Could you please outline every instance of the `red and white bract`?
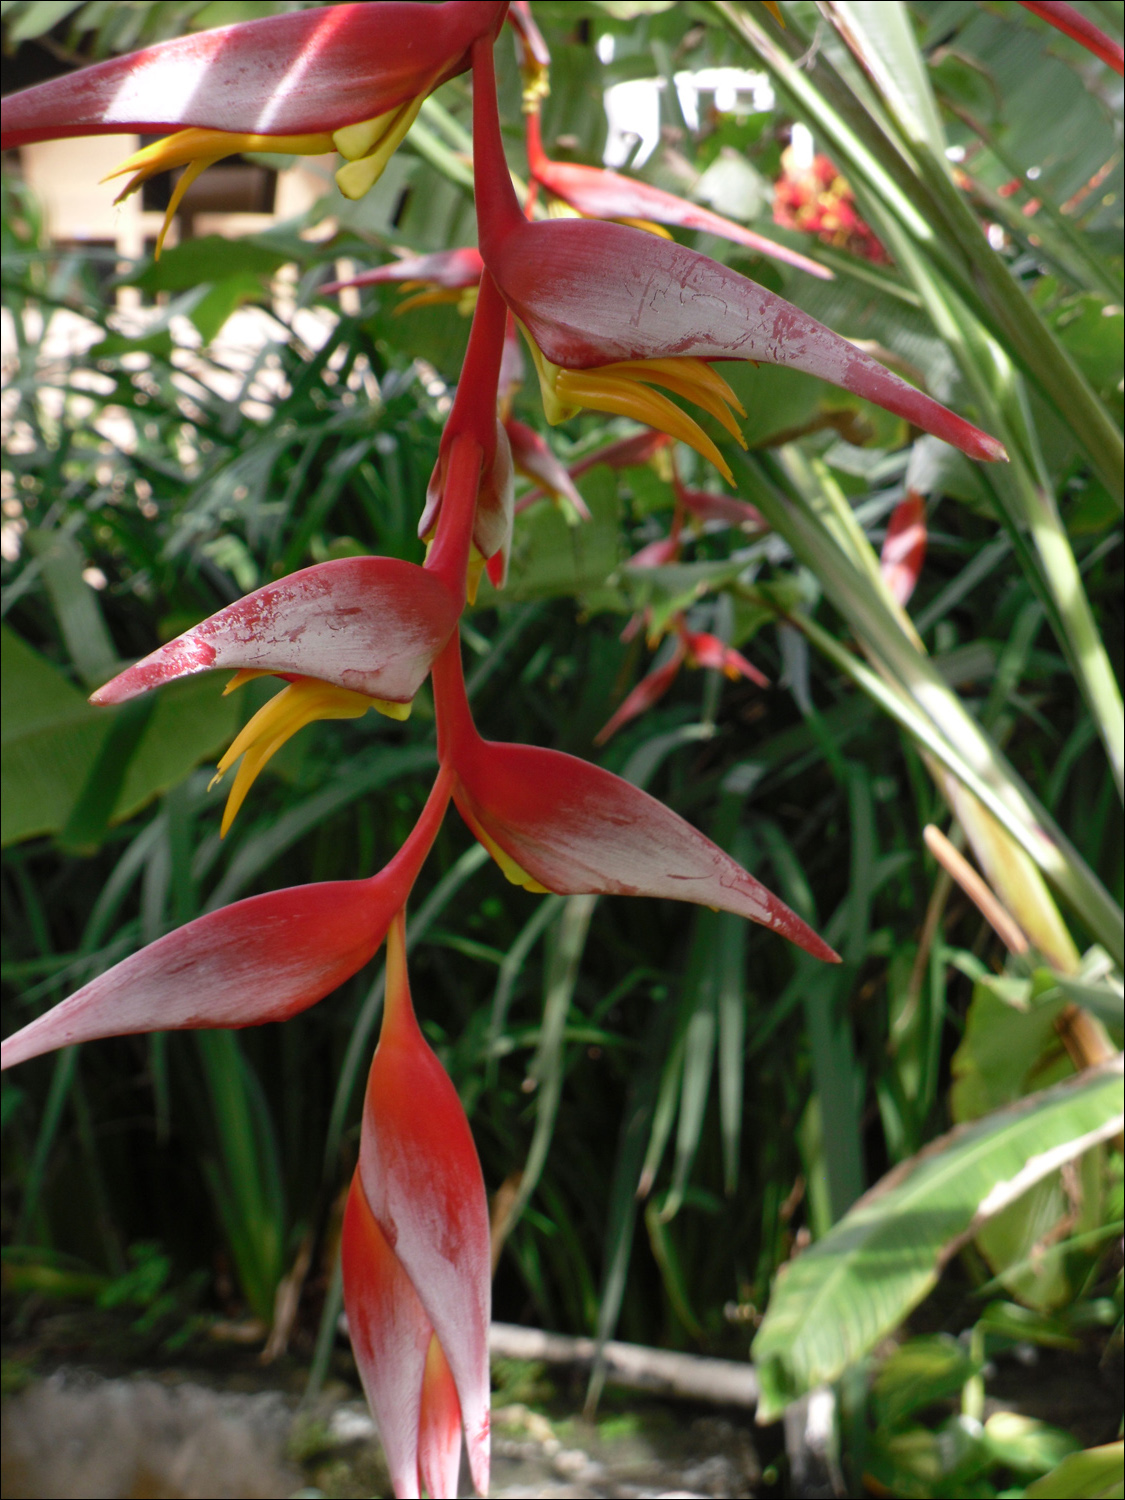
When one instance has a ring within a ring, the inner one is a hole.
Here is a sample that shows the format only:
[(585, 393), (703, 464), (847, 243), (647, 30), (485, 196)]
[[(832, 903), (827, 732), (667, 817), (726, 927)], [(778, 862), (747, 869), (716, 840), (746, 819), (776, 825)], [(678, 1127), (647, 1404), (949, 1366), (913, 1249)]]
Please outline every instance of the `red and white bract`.
[[(499, 417), (494, 417), (494, 436), (486, 464), (481, 465), (470, 539), (480, 556), (488, 560), (490, 578), (493, 573), (493, 559), (500, 579), (506, 576), (514, 519), (514, 466), (508, 435)], [(446, 494), (450, 481), (452, 444), (443, 442), (427, 488), (425, 505), (418, 529), (420, 536), (426, 537), (436, 529), (446, 500)]]
[(750, 280), (684, 246), (620, 225), (571, 220), (536, 223), (510, 221), (500, 234), (486, 233), (482, 218), (482, 254), (503, 295), (549, 361), (564, 368), (585, 369), (620, 361), (690, 357), (706, 360), (742, 359), (794, 368), (818, 377), (875, 403), (976, 458), (990, 462), (1007, 457), (999, 442), (894, 375), (871, 357), (793, 305)]
[(470, 246), (420, 256), (407, 255), (381, 266), (373, 268), (345, 281), (332, 282), (318, 289), (320, 293), (327, 295), (349, 288), (388, 283), (423, 282), (444, 290), (459, 290), (478, 285), (483, 267), (483, 262), (478, 251)]
[(716, 522), (750, 531), (764, 531), (769, 529), (765, 519), (755, 506), (738, 498), (720, 493), (685, 488), (681, 486), (676, 491), (677, 499), (681, 505), (699, 520)]
[[(451, 1373), (475, 1486), (487, 1494), (489, 1475), (489, 1337), (491, 1265), (487, 1202), (475, 1145), (455, 1088), (419, 1030), (410, 999), (406, 973), (403, 918), (399, 914), (392, 926), (388, 944), (387, 997), (382, 1031), (370, 1071), (364, 1107), (357, 1181), (359, 1194), (387, 1248), (416, 1295)], [(345, 1296), (351, 1326), (354, 1308), (365, 1303), (362, 1338), (355, 1349), (368, 1395), (389, 1451), (399, 1453), (396, 1495), (419, 1493), (408, 1487), (411, 1438), (421, 1433), (434, 1452), (418, 1452), (425, 1480), (427, 1465), (457, 1480), (449, 1429), (453, 1402), (436, 1357), (424, 1373), (418, 1359), (428, 1351), (414, 1307), (379, 1322), (391, 1294), (372, 1283), (370, 1271), (357, 1257), (345, 1263)], [(432, 1494), (454, 1494), (443, 1478)]]
[(125, 959), (2, 1043), (2, 1068), (74, 1043), (155, 1030), (240, 1027), (284, 1020), (324, 998), (369, 961), (384, 938), (401, 892), (377, 876), (371, 881), (341, 881), (303, 886), (257, 896), (202, 916)]
[(461, 603), (441, 577), (403, 560), (371, 557), (332, 560), (300, 571), (260, 589), (199, 624), (121, 673), (91, 696), (95, 704), (120, 703), (171, 680), (212, 669), (244, 669), (313, 678), (381, 700), (410, 702), (455, 626)]
[(381, 945), (393, 918), (404, 906), (443, 818), (450, 795), (452, 773), (440, 771), (415, 828), (391, 861), (371, 879), (319, 883), (252, 897), (202, 916), (128, 957), (4, 1041), (0, 1053), (0, 1068), (74, 1043), (153, 1030), (242, 1027), (284, 1020), (319, 1001), (365, 965)]
[(527, 477), (537, 481), (543, 492), (569, 503), (577, 517), (583, 520), (591, 519), (590, 511), (567, 470), (540, 434), (517, 419), (509, 417), (504, 423), (511, 447), (512, 457), (516, 469)]
[(670, 898), (727, 910), (771, 928), (819, 958), (836, 962), (835, 953), (790, 909), (701, 832), (635, 785), (576, 757), (540, 747), (484, 741), (475, 728), (464, 692), (459, 640), (453, 639), (436, 662), (433, 676), (440, 762), (454, 777), (452, 795), (465, 820), (490, 851), (498, 851), (517, 868), (510, 878), (528, 877), (542, 889), (561, 894), (613, 894)]
[(625, 567), (640, 570), (665, 566), (676, 561), (680, 555), (682, 545), (679, 535), (675, 534), (657, 539), (647, 544), (626, 560)]
[(914, 591), (923, 565), (927, 546), (927, 533), (925, 500), (918, 492), (910, 490), (892, 513), (881, 552), (880, 564), (882, 575), (891, 593), (899, 604), (905, 606)]
[[(513, 530), (515, 470), (510, 442), (503, 422), (497, 416), (495, 425), (496, 437), (491, 464), (482, 473), (474, 523), (473, 540), (479, 552), (491, 562), (496, 559), (500, 570), (499, 577), (505, 577)], [(494, 570), (490, 567), (490, 578)]]
[(538, 113), (527, 116), (527, 153), (532, 179), (585, 217), (603, 220), (633, 219), (709, 233), (822, 279), (833, 279), (833, 272), (798, 252), (765, 237), (716, 213), (648, 183), (626, 177), (614, 171), (576, 163), (559, 163), (548, 158), (542, 147)]
[(49, 81), (4, 100), (4, 149), (40, 140), (120, 132), (158, 133), (200, 126), (229, 132), (294, 136), (332, 131), (388, 112), (467, 68), (472, 43), (500, 27), (506, 7), (500, 0), (453, 0), (437, 5), (384, 0), (378, 4), (352, 3), (273, 15), (169, 40)]
[(625, 438), (616, 440), (588, 454), (570, 466), (568, 473), (575, 479), (595, 466), (603, 465), (616, 469), (645, 465), (651, 462), (657, 453), (671, 444), (673, 440), (666, 434), (654, 429), (647, 429)]
[[(341, 1262), (349, 1336), (367, 1400), (378, 1426), (395, 1495), (401, 1498), (419, 1496), (419, 1446), (426, 1358), (434, 1332), (415, 1289), (370, 1212), (357, 1170), (352, 1180), (342, 1225)], [(457, 1448), (460, 1452), (460, 1423), (458, 1419)]]
[[(568, 473), (573, 480), (601, 464), (615, 469), (648, 464), (656, 454), (673, 442), (668, 435), (653, 429), (647, 429), (627, 438), (616, 440), (586, 455), (568, 467)], [(541, 488), (520, 498), (516, 505), (516, 514), (521, 513), (542, 498), (546, 492)]]
[(676, 358), (747, 360), (796, 368), (868, 399), (980, 460), (1006, 459), (1002, 444), (929, 398), (795, 306), (735, 272), (675, 242), (621, 225), (579, 219), (529, 223), (520, 211), (508, 174), (496, 107), (491, 45), (474, 44), (474, 164), (479, 246), (484, 262), (505, 301), (551, 365), (579, 371), (620, 362)]
[(513, 31), (516, 43), (517, 61), (522, 71), (532, 63), (542, 69), (550, 68), (551, 56), (546, 42), (534, 20), (528, 0), (512, 0), (507, 15), (507, 20)]
[(597, 766), (551, 749), (481, 741), (460, 745), (452, 762), (457, 778), (453, 796), (458, 808), (540, 886), (559, 894), (611, 894), (669, 898), (733, 912), (777, 931), (817, 957), (832, 961), (836, 956), (800, 918), (702, 833), (648, 794)]

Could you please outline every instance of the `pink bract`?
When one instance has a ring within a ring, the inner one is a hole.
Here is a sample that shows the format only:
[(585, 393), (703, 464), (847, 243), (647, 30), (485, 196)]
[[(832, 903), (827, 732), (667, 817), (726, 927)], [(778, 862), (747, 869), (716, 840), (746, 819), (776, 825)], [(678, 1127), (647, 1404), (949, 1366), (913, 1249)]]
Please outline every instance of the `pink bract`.
[(413, 698), (456, 623), (461, 602), (440, 577), (413, 564), (393, 558), (337, 559), (305, 569), (258, 590), (187, 631), (111, 680), (91, 697), (96, 704), (118, 704), (171, 680), (212, 669), (246, 669), (310, 677), (377, 698), (408, 703)]
[(255, 896), (199, 918), (128, 957), (2, 1043), (3, 1069), (60, 1047), (101, 1038), (154, 1030), (240, 1027), (284, 1020), (322, 999), (368, 962), (382, 941), (394, 911), (377, 885), (364, 881), (337, 881)]
[[(387, 1008), (366, 1091), (357, 1176), (370, 1214), (415, 1290), (448, 1363), (458, 1397), (474, 1483), (481, 1494), (487, 1493), (489, 1473), (489, 1392), (488, 1329), (490, 1318), (491, 1257), (486, 1195), (476, 1150), (455, 1088), (417, 1026), (407, 984), (401, 915), (392, 928), (388, 949)], [(380, 1380), (378, 1368), (365, 1371), (365, 1383)]]
[(473, 41), (498, 29), (507, 6), (497, 0), (452, 0), (436, 5), (383, 0), (379, 4), (355, 3), (277, 14), (172, 39), (49, 81), (4, 100), (4, 149), (40, 140), (124, 131), (157, 134), (190, 126), (240, 133), (295, 135), (328, 132), (382, 114), (466, 69)]
[(483, 262), (476, 248), (465, 247), (420, 256), (404, 255), (397, 260), (361, 273), (347, 280), (328, 283), (318, 289), (321, 294), (330, 295), (345, 288), (412, 281), (426, 282), (440, 288), (453, 290), (471, 287), (478, 283), (483, 269)]

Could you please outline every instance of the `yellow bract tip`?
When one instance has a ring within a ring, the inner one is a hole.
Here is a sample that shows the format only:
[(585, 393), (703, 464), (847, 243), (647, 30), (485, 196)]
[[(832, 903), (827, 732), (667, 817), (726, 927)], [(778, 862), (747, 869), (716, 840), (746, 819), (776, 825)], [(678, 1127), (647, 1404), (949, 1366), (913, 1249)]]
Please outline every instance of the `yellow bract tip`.
[(467, 567), (466, 582), (466, 600), (471, 605), (475, 605), (480, 583), (486, 564), (486, 560), (473, 543), (470, 548), (470, 554)]
[(226, 696), (240, 688), (248, 682), (264, 676), (275, 675), (263, 669), (239, 669), (223, 689), (223, 696)]
[[(227, 800), (221, 826), (221, 837), (225, 835), (260, 771), (291, 737), (307, 724), (316, 720), (358, 718), (373, 707), (394, 717), (406, 717), (411, 705), (393, 704), (311, 678), (302, 678), (287, 686), (258, 711), (244, 727), (218, 763), (217, 771), (208, 788), (213, 787), (239, 758), (243, 757)], [(265, 673), (248, 670), (237, 674), (227, 689)]]
[[(396, 316), (418, 307), (445, 304), (460, 304), (463, 290), (454, 288), (431, 288), (423, 291), (416, 291), (411, 295), (405, 295), (393, 310)], [(414, 282), (403, 284), (399, 291), (406, 294), (413, 287), (426, 284)]]
[(355, 161), (367, 155), (371, 150), (386, 134), (398, 112), (397, 108), (382, 113), (370, 119), (345, 126), (333, 132), (332, 141), (337, 151), (349, 161)]
[(161, 172), (182, 166), (186, 168), (175, 187), (155, 247), (155, 258), (159, 259), (166, 235), (181, 201), (190, 186), (207, 167), (228, 156), (248, 152), (277, 152), (289, 154), (319, 154), (332, 149), (332, 137), (326, 134), (282, 136), (228, 132), (205, 128), (192, 127), (175, 133), (138, 150), (104, 178), (103, 182), (132, 172), (133, 176), (114, 202), (121, 202), (151, 177)]
[(527, 56), (521, 67), (521, 98), (522, 112), (526, 114), (538, 113), (541, 103), (550, 95), (549, 69), (547, 65), (542, 64)]
[(633, 217), (622, 217), (615, 221), (624, 226), (636, 228), (669, 240), (673, 239), (673, 235), (667, 227), (646, 219)]
[(554, 426), (575, 416), (580, 408), (580, 403), (567, 405), (559, 397), (557, 389), (558, 380), (561, 373), (560, 367), (548, 360), (522, 323), (516, 320), (531, 354), (539, 382), (544, 411), (549, 424)]
[(659, 392), (642, 383), (647, 380), (663, 385), (703, 406), (737, 437), (742, 440), (728, 411), (710, 392), (703, 391), (688, 378), (677, 378), (659, 367), (650, 372), (649, 365), (694, 364), (698, 361), (676, 361), (637, 362), (605, 366), (589, 370), (560, 370), (556, 386), (557, 397), (577, 405), (626, 416), (662, 431), (693, 448), (715, 466), (729, 482), (733, 482), (731, 471), (716, 446), (696, 420)]
[(487, 835), (483, 832), (478, 824), (474, 829), (477, 838), (486, 848), (508, 880), (515, 885), (520, 886), (533, 893), (550, 894), (549, 889), (538, 882), (530, 875), (508, 854)]
[[(332, 141), (349, 160), (335, 174), (337, 183), (344, 196), (352, 200), (362, 197), (378, 180), (391, 157), (414, 123), (425, 97), (424, 91), (397, 108), (366, 122), (343, 128), (335, 133)], [(369, 143), (360, 154), (353, 154), (364, 141)]]
[(373, 698), (369, 700), (370, 706), (383, 715), (397, 721), (403, 722), (409, 719), (413, 705), (413, 700), (405, 702)]

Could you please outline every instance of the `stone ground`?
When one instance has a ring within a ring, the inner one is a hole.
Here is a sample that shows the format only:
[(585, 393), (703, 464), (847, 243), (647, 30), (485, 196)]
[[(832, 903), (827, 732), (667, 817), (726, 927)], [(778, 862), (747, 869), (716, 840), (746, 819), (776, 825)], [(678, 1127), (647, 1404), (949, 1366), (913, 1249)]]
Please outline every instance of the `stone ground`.
[[(44, 1378), (35, 1378), (4, 1401), (0, 1434), (0, 1483), (5, 1500), (47, 1496), (103, 1500), (155, 1500), (296, 1497), (355, 1497), (390, 1494), (375, 1427), (364, 1405), (338, 1382), (312, 1408), (300, 1409), (297, 1396), (278, 1390), (251, 1392), (219, 1388), (171, 1371), (111, 1377), (89, 1369), (62, 1367)], [(494, 1408), (494, 1497), (630, 1497), (732, 1497), (758, 1494), (761, 1477), (749, 1416), (706, 1415), (653, 1402), (632, 1401), (591, 1423), (576, 1415), (550, 1415), (523, 1402), (511, 1401)]]

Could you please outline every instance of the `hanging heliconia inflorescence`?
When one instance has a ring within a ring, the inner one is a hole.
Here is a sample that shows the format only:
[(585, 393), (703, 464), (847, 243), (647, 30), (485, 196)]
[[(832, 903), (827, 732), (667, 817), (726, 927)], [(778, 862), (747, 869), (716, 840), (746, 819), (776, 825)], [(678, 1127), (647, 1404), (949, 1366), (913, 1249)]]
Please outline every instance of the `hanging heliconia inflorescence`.
[[(375, 557), (323, 562), (269, 584), (189, 630), (99, 688), (94, 703), (117, 704), (191, 673), (233, 670), (228, 689), (267, 673), (285, 684), (241, 732), (219, 764), (220, 778), (238, 762), (226, 807), (224, 833), (266, 762), (307, 722), (375, 711), (403, 719), (426, 678), (433, 682), (439, 771), (415, 830), (382, 871), (368, 877), (272, 892), (205, 915), (125, 959), (3, 1043), (3, 1067), (76, 1042), (152, 1029), (249, 1026), (286, 1018), (324, 998), (388, 943), (387, 1003), (364, 1106), (360, 1152), (342, 1232), (344, 1293), (355, 1356), (387, 1450), (396, 1495), (455, 1494), (463, 1431), (475, 1487), (488, 1490), (489, 1227), (484, 1185), (468, 1125), (455, 1092), (415, 1021), (405, 963), (405, 905), (450, 801), (510, 880), (535, 892), (651, 895), (702, 904), (759, 922), (825, 962), (837, 956), (797, 915), (699, 831), (644, 792), (592, 764), (548, 749), (486, 740), (472, 718), (462, 674), (459, 619), (484, 570), (502, 587), (513, 533), (513, 469), (527, 474), (577, 523), (587, 514), (580, 493), (543, 438), (510, 415), (523, 337), (552, 425), (584, 408), (636, 419), (646, 429), (594, 458), (640, 463), (678, 439), (731, 478), (712, 436), (673, 396), (713, 418), (740, 444), (742, 408), (714, 362), (740, 360), (794, 367), (867, 399), (985, 462), (1005, 458), (1000, 444), (777, 295), (668, 237), (665, 225), (704, 230), (824, 276), (819, 264), (690, 203), (612, 172), (550, 161), (538, 129), (549, 58), (526, 5), (512, 6), (523, 76), (532, 187), (580, 215), (538, 219), (516, 199), (501, 140), (492, 52), (509, 7), (501, 0), (418, 4), (385, 2), (292, 11), (169, 41), (33, 88), (4, 102), (4, 146), (99, 133), (168, 134), (121, 165), (127, 195), (155, 172), (183, 167), (167, 217), (197, 175), (222, 157), (243, 151), (340, 152), (339, 189), (356, 198), (372, 187), (428, 95), (449, 78), (472, 69), (474, 170), (479, 246), (397, 261), (358, 280), (399, 282), (415, 302), (450, 301), (473, 317), (466, 359), (427, 494), (418, 498), (425, 564)], [(620, 707), (600, 738), (655, 701), (681, 666), (706, 666), (765, 682), (750, 661), (677, 615), (664, 624), (673, 652)], [(764, 526), (755, 508), (733, 497), (684, 487), (677, 474), (674, 533), (633, 567), (678, 557), (686, 525)], [(887, 558), (900, 598), (917, 548)]]

